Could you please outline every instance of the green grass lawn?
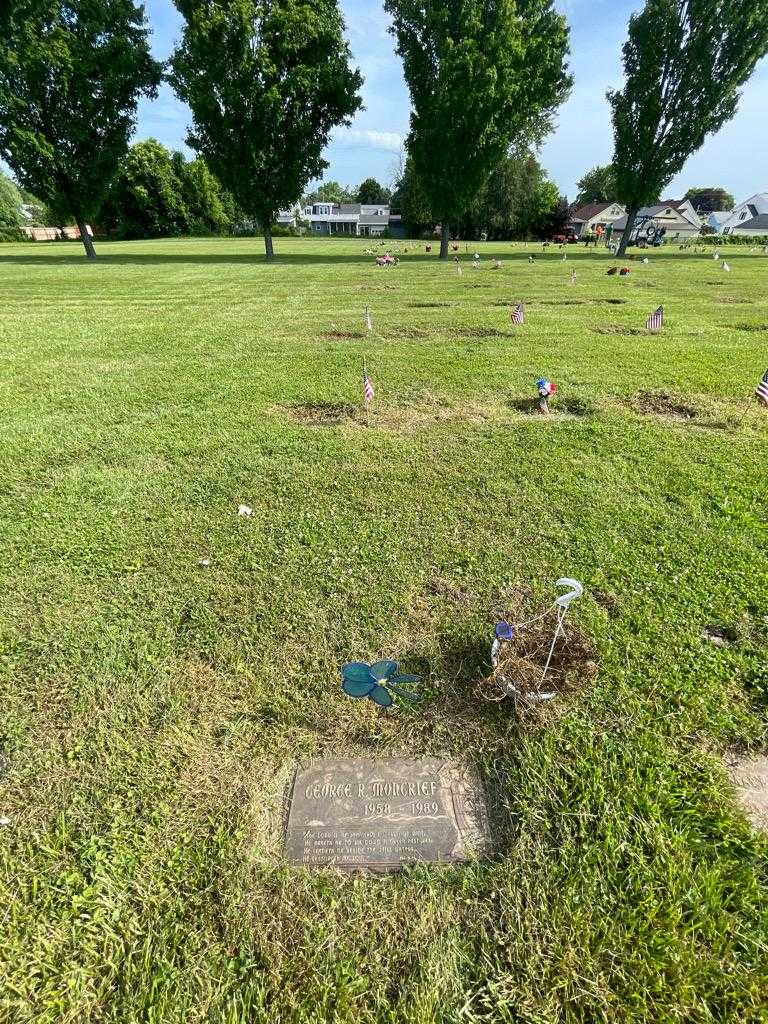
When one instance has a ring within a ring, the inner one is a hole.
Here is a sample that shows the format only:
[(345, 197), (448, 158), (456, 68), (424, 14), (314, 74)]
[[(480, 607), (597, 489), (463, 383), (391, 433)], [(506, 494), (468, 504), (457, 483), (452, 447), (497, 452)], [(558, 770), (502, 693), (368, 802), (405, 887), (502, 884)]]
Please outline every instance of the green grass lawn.
[[(0, 246), (0, 732), (6, 772), (0, 786), (1, 889), (0, 1021), (172, 1024), (444, 1024), (586, 1022), (755, 1022), (768, 1020), (768, 847), (738, 811), (721, 760), (726, 748), (764, 749), (767, 702), (768, 412), (748, 399), (768, 362), (768, 257), (735, 250), (727, 275), (707, 256), (656, 250), (625, 279), (606, 276), (606, 254), (571, 247), (567, 264), (556, 250), (487, 243), (476, 271), (462, 248), (463, 276), (414, 243), (395, 270), (376, 269), (362, 242), (277, 240), (278, 261), (265, 265), (260, 239), (101, 244), (96, 265), (87, 265), (77, 245)], [(463, 867), (420, 866), (385, 878), (292, 869), (281, 863), (281, 790), (295, 760), (333, 754), (384, 756), (393, 752), (463, 754), (477, 762), (492, 796), (499, 842), (492, 858)], [(595, 647), (600, 673), (545, 726), (517, 725), (511, 707), (482, 699), (494, 621), (514, 605), (533, 613), (552, 598), (555, 579), (575, 575), (587, 589), (571, 616)], [(389, 715), (340, 695), (340, 663), (392, 656), (424, 677), (430, 701)], [(529, 415), (539, 374), (558, 382), (556, 416)], [(360, 408), (364, 356), (377, 391), (370, 428)], [(660, 335), (632, 334), (663, 301), (668, 322)], [(709, 625), (728, 629), (733, 641), (720, 648), (701, 637)], [(513, 330), (508, 309), (519, 299), (527, 303), (526, 326)], [(370, 338), (362, 321), (366, 304), (375, 318)]]

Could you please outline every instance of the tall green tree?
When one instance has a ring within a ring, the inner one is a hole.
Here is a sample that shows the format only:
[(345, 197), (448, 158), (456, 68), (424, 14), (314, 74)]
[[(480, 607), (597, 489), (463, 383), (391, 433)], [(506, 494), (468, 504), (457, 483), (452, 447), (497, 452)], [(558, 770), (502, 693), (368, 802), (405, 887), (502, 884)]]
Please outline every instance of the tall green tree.
[(384, 203), (389, 201), (391, 193), (375, 179), (371, 177), (364, 180), (360, 185), (356, 194), (356, 202), (366, 205)]
[(335, 126), (348, 123), (361, 104), (359, 93), (363, 78), (350, 67), (350, 50), (344, 38), (344, 23), (336, 0), (217, 0), (173, 0), (185, 21), (182, 41), (172, 59), (172, 81), (178, 94), (192, 109), (193, 125), (187, 141), (200, 155), (245, 212), (256, 217), (264, 230), (266, 259), (274, 258), (271, 228), (279, 209), (292, 206), (300, 197), (307, 183), (328, 168), (321, 155)]
[(459, 234), (465, 238), (478, 238), (483, 231), (492, 239), (525, 238), (544, 235), (548, 232), (551, 220), (557, 210), (560, 198), (558, 189), (547, 177), (543, 168), (530, 150), (520, 150), (507, 155), (491, 173), (468, 211), (457, 224)]
[(684, 197), (689, 199), (696, 210), (704, 214), (720, 211), (731, 210), (735, 207), (735, 197), (723, 188), (717, 187), (696, 187), (688, 190)]
[(416, 174), (412, 158), (407, 155), (400, 174), (396, 182), (391, 201), (392, 210), (401, 214), (410, 235), (416, 237), (433, 228), (435, 221), (425, 192)]
[(7, 240), (18, 240), (21, 236), (20, 228), (22, 223), (22, 214), (21, 210), (22, 198), (18, 189), (14, 182), (0, 171), (0, 241)]
[(351, 203), (356, 201), (356, 194), (352, 189), (342, 185), (338, 182), (334, 180), (321, 183), (311, 194), (311, 200), (323, 202), (342, 203)]
[(578, 192), (575, 202), (576, 206), (583, 206), (589, 204), (615, 202), (617, 197), (615, 174), (613, 166), (609, 165), (596, 166), (586, 173), (577, 183)]
[(615, 165), (618, 199), (628, 207), (627, 225), (622, 237), (619, 255), (625, 251), (639, 208), (655, 201), (691, 154), (700, 148), (706, 137), (731, 119), (737, 110), (740, 87), (748, 80), (758, 60), (768, 51), (768, 0), (647, 0), (644, 9), (630, 18), (628, 39), (622, 50), (626, 81), (623, 89), (607, 93), (612, 108), (615, 142)]
[(117, 236), (123, 238), (154, 238), (179, 236), (187, 232), (189, 227), (189, 213), (182, 194), (182, 184), (169, 151), (157, 140), (150, 139), (134, 144), (121, 162), (105, 202), (103, 212), (103, 223)]
[(551, 117), (572, 85), (564, 63), (568, 50), (568, 31), (564, 17), (556, 12), (550, 0), (387, 0), (384, 5), (390, 15), (413, 105), (407, 147), (434, 214), (442, 223), (441, 257), (447, 259), (451, 223), (459, 219), (471, 205), (491, 170), (502, 160), (513, 144), (540, 137), (551, 127)]
[(115, 171), (135, 128), (137, 104), (141, 96), (154, 97), (161, 77), (161, 66), (151, 57), (143, 8), (131, 0), (5, 0), (0, 13), (0, 152), (22, 185), (43, 199), (59, 222), (75, 219), (89, 259), (96, 255), (85, 223), (96, 217)]

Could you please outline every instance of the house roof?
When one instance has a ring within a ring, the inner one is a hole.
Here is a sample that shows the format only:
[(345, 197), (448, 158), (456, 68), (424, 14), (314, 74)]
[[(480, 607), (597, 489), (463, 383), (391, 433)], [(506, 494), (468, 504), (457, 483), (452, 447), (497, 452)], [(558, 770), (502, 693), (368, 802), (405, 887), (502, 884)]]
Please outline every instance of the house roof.
[(574, 210), (571, 216), (571, 222), (587, 222), (600, 214), (610, 207), (614, 205), (613, 201), (606, 203), (594, 203), (585, 205)]
[[(665, 203), (641, 208), (637, 213), (636, 217), (635, 226), (636, 228), (639, 219), (643, 218), (648, 219), (654, 219), (659, 218), (669, 210), (673, 210), (680, 218), (684, 216), (676, 207), (669, 203)], [(627, 216), (625, 216), (614, 222), (614, 229), (620, 231), (626, 229), (627, 220)]]
[(760, 214), (744, 222), (738, 224), (731, 230), (736, 231), (743, 229), (759, 230), (768, 235), (768, 214)]

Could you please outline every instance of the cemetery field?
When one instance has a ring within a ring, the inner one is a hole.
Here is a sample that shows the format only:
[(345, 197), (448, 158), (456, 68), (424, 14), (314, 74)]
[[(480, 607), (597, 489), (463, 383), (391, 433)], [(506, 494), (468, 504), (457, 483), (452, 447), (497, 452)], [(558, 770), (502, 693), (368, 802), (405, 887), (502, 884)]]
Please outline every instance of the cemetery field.
[[(608, 277), (605, 252), (492, 243), (460, 249), (462, 276), (412, 242), (395, 269), (377, 269), (364, 241), (276, 240), (278, 260), (267, 266), (259, 239), (99, 244), (99, 262), (88, 266), (78, 245), (0, 245), (0, 908), (0, 1021), (177, 1024), (554, 1024), (558, 1022), (764, 1022), (768, 1000), (768, 845), (738, 809), (723, 758), (766, 748), (768, 608), (768, 411), (749, 398), (768, 363), (768, 257), (734, 247), (726, 274), (708, 255), (655, 250), (625, 278)], [(382, 877), (290, 868), (282, 862), (283, 789), (297, 759), (381, 755), (461, 754), (480, 766), (497, 841), (489, 858), (458, 867), (422, 866)], [(499, 617), (532, 615), (552, 601), (559, 576), (579, 578), (586, 590), (569, 615), (592, 651), (576, 686), (541, 719), (519, 722), (488, 684), (490, 643)], [(428, 700), (389, 713), (341, 694), (340, 664), (391, 657), (421, 676)], [(540, 375), (559, 386), (550, 418), (531, 413)], [(377, 393), (367, 422), (362, 400), (363, 359)], [(667, 321), (658, 335), (645, 332), (645, 319), (663, 302)], [(512, 327), (511, 307), (526, 302), (526, 324)]]

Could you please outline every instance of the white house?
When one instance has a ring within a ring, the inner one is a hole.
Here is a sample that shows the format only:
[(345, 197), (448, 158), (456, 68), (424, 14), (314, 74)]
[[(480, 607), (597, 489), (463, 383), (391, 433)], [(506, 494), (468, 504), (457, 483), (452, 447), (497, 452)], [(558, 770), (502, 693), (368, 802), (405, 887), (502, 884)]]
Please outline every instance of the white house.
[(314, 235), (335, 235), (377, 237), (390, 229), (392, 218), (389, 204), (367, 204), (319, 202), (298, 206), (293, 211), (280, 211), (277, 222), (282, 226), (296, 226), (298, 217), (309, 222), (309, 232)]
[(722, 226), (722, 233), (726, 235), (732, 233), (737, 234), (741, 233), (738, 229), (743, 228), (747, 223), (755, 218), (768, 214), (768, 192), (763, 192), (754, 195), (734, 208), (729, 217)]
[(592, 203), (573, 210), (569, 221), (577, 238), (594, 232), (597, 227), (605, 227), (626, 216), (626, 208), (618, 203)]
[(756, 237), (759, 236), (768, 236), (768, 214), (758, 214), (758, 215), (742, 222), (736, 227), (730, 229), (729, 234), (736, 236)]
[[(667, 241), (693, 237), (701, 233), (701, 221), (689, 200), (665, 200), (658, 204), (639, 209), (633, 228), (633, 238), (635, 234), (639, 239), (650, 238), (664, 228)], [(626, 229), (627, 217), (625, 216), (614, 223), (615, 234), (621, 234)]]

